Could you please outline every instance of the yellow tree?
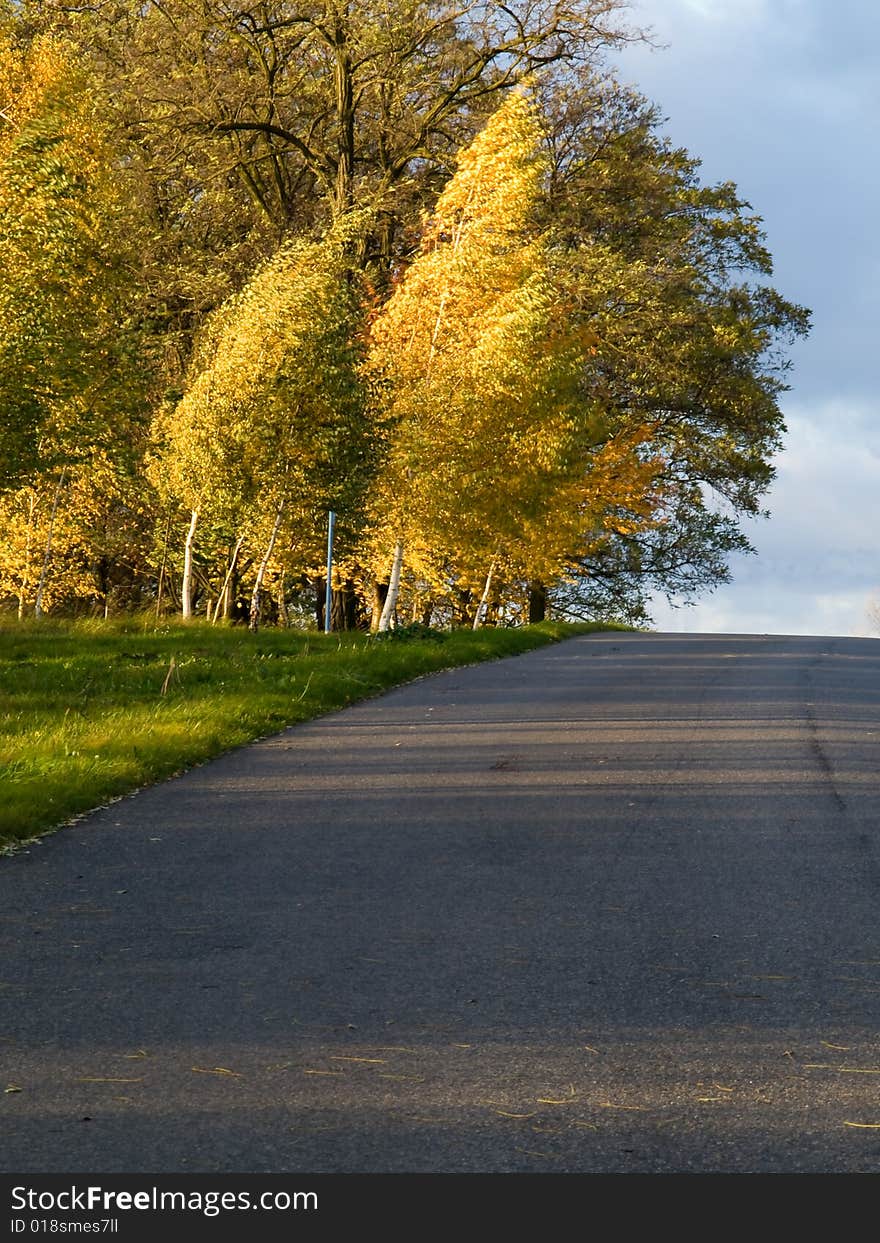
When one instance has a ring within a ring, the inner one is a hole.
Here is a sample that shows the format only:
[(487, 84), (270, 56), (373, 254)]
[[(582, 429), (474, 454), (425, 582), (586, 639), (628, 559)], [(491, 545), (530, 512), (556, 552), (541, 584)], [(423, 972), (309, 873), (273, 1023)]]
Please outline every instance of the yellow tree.
[(389, 587), (378, 628), (387, 629), (395, 607), (405, 555), (424, 577), (438, 561), (452, 567), (456, 580), (472, 589), (482, 580), (485, 601), (493, 573), (558, 577), (612, 509), (629, 511), (629, 520), (646, 520), (654, 463), (640, 460), (638, 435), (607, 443), (601, 402), (585, 377), (594, 340), (560, 282), (552, 236), (537, 226), (545, 173), (540, 116), (527, 92), (513, 92), (462, 156), (426, 227), (420, 250), (373, 327), (370, 357), (372, 372), (384, 383), (393, 429), (389, 459), (373, 498), (375, 540), (394, 545)]
[(102, 115), (102, 100), (69, 44), (46, 35), (31, 39), (11, 21), (0, 25), (0, 435), (0, 490), (12, 493), (4, 502), (5, 517), (22, 531), (9, 531), (11, 545), (21, 545), (22, 560), (14, 566), (20, 610), (32, 601), (38, 616), (47, 597), (49, 573), (62, 572), (54, 544), (66, 520), (64, 511), (73, 500), (80, 504), (95, 460), (101, 460), (98, 474), (109, 486), (106, 498), (91, 490), (97, 505), (126, 490), (123, 478), (132, 458), (136, 412), (145, 392), (147, 368), (140, 359), (130, 306), (135, 264), (124, 174)]
[(358, 308), (348, 252), (362, 222), (354, 216), (343, 221), (321, 242), (287, 244), (216, 314), (195, 359), (191, 383), (181, 401), (158, 422), (160, 448), (155, 474), (159, 487), (185, 506), (190, 516), (185, 544), (182, 596), (184, 617), (192, 614), (193, 552), (196, 531), (202, 517), (222, 522), (238, 533), (237, 549), (245, 533), (262, 544), (253, 551), (258, 566), (252, 592), (251, 625), (257, 625), (261, 587), (286, 515), (306, 520), (344, 503), (351, 509), (370, 462), (364, 393), (359, 375)]

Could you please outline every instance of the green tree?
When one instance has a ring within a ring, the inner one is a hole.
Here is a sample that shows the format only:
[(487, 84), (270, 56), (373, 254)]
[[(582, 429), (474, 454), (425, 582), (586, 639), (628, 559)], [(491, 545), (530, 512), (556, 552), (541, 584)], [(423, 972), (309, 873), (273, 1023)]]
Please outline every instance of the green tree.
[(457, 151), (475, 135), (503, 92), (537, 69), (572, 72), (630, 36), (621, 18), (625, 0), (513, 0), (505, 6), (480, 0), (311, 1), (293, 7), (284, 0), (248, 0), (233, 9), (215, 0), (169, 0), (149, 4), (118, 2), (74, 13), (51, 0), (39, 12), (77, 37), (113, 84), (121, 121), (147, 142), (159, 182), (173, 180), (194, 191), (199, 219), (218, 236), (262, 227), (279, 236), (320, 226), (358, 204), (374, 208), (377, 222), (362, 259), (376, 257), (384, 270), (406, 241), (400, 232), (440, 190)]
[[(116, 509), (115, 526), (130, 529), (131, 489), (138, 444), (143, 442), (143, 407), (151, 372), (140, 351), (141, 337), (129, 304), (138, 281), (125, 172), (105, 122), (100, 92), (68, 42), (49, 36), (31, 37), (23, 25), (9, 15), (0, 25), (0, 309), (0, 490), (11, 493), (3, 502), (7, 542), (4, 566), (21, 611), (32, 604), (38, 615), (49, 599), (62, 600), (101, 591), (87, 567), (93, 564), (107, 588), (123, 569), (84, 554), (80, 537)], [(89, 520), (82, 509), (87, 495), (94, 506)], [(89, 474), (103, 482), (101, 488), (88, 485)], [(66, 512), (72, 503), (79, 517)]]
[(132, 326), (125, 312), (125, 295), (134, 286), (123, 188), (90, 79), (76, 64), (73, 48), (55, 39), (19, 40), (13, 27), (0, 28), (0, 188), (0, 402), (4, 414), (0, 436), (0, 486), (6, 487), (74, 457), (84, 444), (98, 440), (121, 407), (131, 405), (126, 393), (137, 384)]
[(615, 428), (645, 427), (646, 450), (664, 463), (658, 522), (640, 530), (613, 531), (584, 558), (577, 588), (565, 588), (565, 603), (641, 619), (651, 590), (691, 595), (726, 580), (728, 553), (750, 548), (741, 528), (742, 516), (758, 514), (784, 430), (778, 397), (786, 389), (786, 345), (809, 328), (809, 312), (781, 297), (768, 283), (773, 268), (760, 221), (730, 183), (702, 185), (697, 160), (659, 135), (659, 112), (635, 92), (597, 81), (565, 97), (548, 99), (548, 133), (552, 167), (546, 210), (566, 251), (572, 297), (595, 332), (597, 352), (592, 370)]

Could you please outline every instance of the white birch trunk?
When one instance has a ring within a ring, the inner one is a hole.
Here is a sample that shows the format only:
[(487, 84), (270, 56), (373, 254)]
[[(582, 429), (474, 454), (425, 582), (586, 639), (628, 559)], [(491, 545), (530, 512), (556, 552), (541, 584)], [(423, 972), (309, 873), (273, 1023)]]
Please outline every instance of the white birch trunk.
[(240, 536), (235, 544), (231, 560), (217, 600), (212, 619), (212, 625), (217, 622), (222, 606), (224, 617), (228, 616), (229, 610), (228, 594), (238, 555), (244, 537)]
[(54, 497), (50, 518), (46, 545), (40, 577), (35, 600), (35, 617), (39, 619), (42, 615), (42, 604), (45, 586), (47, 579), (51, 556), (55, 522), (66, 474), (66, 468), (63, 468), (59, 478)]
[(386, 632), (389, 628), (396, 606), (399, 590), (404, 551), (403, 541), (398, 541), (395, 546), (394, 551), (388, 591), (378, 626), (378, 632)]
[(26, 536), (25, 562), (18, 602), (18, 620), (20, 621), (24, 618), (25, 603), (28, 589), (30, 585), (30, 575), (33, 539), (33, 532), (34, 516), (36, 505), (36, 494), (31, 490), (28, 502), (28, 520)]
[(249, 627), (250, 631), (256, 631), (259, 625), (260, 611), (260, 597), (264, 575), (273, 551), (274, 547), (281, 524), (285, 504), (283, 500), (279, 505), (269, 542), (258, 570), (251, 601)]
[(194, 509), (191, 513), (191, 520), (185, 542), (184, 553), (184, 565), (181, 591), (182, 601), (182, 617), (189, 620), (192, 616), (193, 570), (193, 549), (194, 539), (199, 517), (199, 511)]
[(472, 629), (477, 630), (480, 626), (482, 622), (482, 616), (488, 600), (496, 564), (494, 560), (490, 567), (486, 578), (483, 592), (476, 611)]
[(156, 614), (157, 622), (161, 614), (161, 610), (167, 562), (168, 546), (170, 532), (171, 516), (169, 511), (166, 521), (163, 545), (162, 559), (158, 577), (156, 605)]

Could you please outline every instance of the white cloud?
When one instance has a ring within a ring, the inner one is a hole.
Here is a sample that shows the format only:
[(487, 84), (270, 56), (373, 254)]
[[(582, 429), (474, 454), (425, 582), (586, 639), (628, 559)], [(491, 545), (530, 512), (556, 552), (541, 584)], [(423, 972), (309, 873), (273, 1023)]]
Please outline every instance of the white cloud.
[(672, 0), (670, 7), (685, 11), (710, 22), (728, 25), (747, 25), (766, 21), (773, 16), (773, 6), (766, 0), (738, 0), (734, 3), (729, 0)]
[(831, 402), (808, 410), (789, 411), (786, 451), (777, 459), (777, 479), (766, 501), (771, 519), (746, 525), (758, 555), (732, 560), (733, 582), (691, 608), (670, 609), (664, 601), (656, 601), (651, 611), (659, 629), (722, 632), (863, 635), (871, 633), (866, 608), (880, 592), (880, 409)]
[(653, 29), (659, 52), (637, 44), (619, 55), (619, 69), (668, 115), (667, 133), (701, 159), (706, 181), (733, 179), (764, 221), (776, 266), (774, 283), (783, 295), (813, 309), (814, 329), (809, 339), (793, 347), (792, 391), (782, 398), (789, 430), (775, 485), (766, 502), (773, 518), (748, 527), (759, 556), (734, 560), (734, 581), (691, 610), (670, 613), (658, 603), (655, 618), (677, 629), (867, 634), (866, 605), (880, 594), (880, 402), (876, 381), (876, 336), (880, 310), (880, 238), (875, 225), (880, 194), (880, 164), (873, 156), (880, 99), (877, 48), (880, 44), (880, 5), (855, 0), (687, 0), (639, 0), (634, 19)]
[(672, 609), (663, 601), (656, 602), (651, 610), (656, 630), (682, 633), (777, 634), (865, 637), (876, 636), (878, 630), (870, 621), (868, 611), (871, 601), (878, 598), (878, 588), (872, 594), (856, 592), (818, 593), (768, 581), (763, 587), (750, 590), (734, 587), (725, 588), (693, 608)]

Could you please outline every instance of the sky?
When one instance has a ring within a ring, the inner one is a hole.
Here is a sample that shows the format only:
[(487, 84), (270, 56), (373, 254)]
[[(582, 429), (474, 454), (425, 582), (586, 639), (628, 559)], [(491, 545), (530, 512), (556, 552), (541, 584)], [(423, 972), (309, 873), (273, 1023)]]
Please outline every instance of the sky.
[(652, 603), (652, 617), (660, 630), (869, 636), (879, 632), (868, 613), (872, 601), (880, 605), (880, 229), (880, 4), (875, 0), (631, 0), (631, 22), (650, 29), (655, 47), (633, 44), (615, 58), (617, 73), (659, 106), (667, 119), (663, 132), (700, 159), (705, 182), (732, 180), (763, 221), (775, 267), (772, 284), (788, 299), (812, 309), (813, 331), (792, 349), (791, 389), (780, 400), (788, 431), (783, 452), (774, 460), (778, 476), (764, 503), (772, 517), (744, 526), (758, 555), (731, 559), (733, 582), (701, 597), (695, 607), (669, 608), (661, 597)]

